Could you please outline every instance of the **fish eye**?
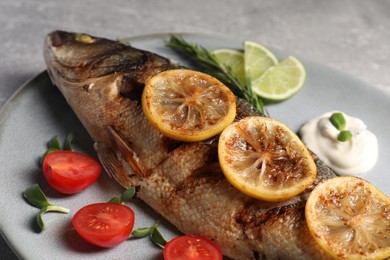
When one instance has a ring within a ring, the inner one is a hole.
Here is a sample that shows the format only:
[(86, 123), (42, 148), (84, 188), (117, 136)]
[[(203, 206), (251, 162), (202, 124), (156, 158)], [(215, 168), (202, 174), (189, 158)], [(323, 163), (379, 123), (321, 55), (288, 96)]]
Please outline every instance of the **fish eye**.
[(77, 41), (83, 43), (90, 44), (95, 42), (97, 40), (89, 35), (85, 34), (76, 34), (75, 39)]

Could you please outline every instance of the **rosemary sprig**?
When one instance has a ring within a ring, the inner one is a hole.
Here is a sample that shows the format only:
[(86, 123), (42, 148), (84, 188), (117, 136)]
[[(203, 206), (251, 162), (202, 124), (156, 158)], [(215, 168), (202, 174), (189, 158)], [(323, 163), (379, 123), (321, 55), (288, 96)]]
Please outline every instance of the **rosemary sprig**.
[(217, 78), (229, 87), (235, 95), (244, 99), (250, 103), (262, 113), (265, 113), (264, 108), (264, 103), (257, 95), (253, 93), (251, 86), (243, 83), (238, 80), (237, 76), (235, 76), (230, 67), (227, 67), (219, 63), (216, 58), (215, 55), (202, 46), (193, 43), (187, 42), (183, 37), (173, 35), (165, 45), (180, 53), (197, 62), (197, 64), (207, 71), (204, 71), (212, 75)]

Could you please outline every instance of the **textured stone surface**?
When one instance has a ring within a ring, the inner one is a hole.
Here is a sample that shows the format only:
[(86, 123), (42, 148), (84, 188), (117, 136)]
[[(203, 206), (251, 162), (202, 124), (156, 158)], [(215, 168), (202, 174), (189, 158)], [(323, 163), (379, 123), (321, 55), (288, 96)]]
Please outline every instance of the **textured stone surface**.
[[(227, 36), (239, 39), (249, 39), (260, 42), (268, 46), (327, 65), (365, 82), (374, 87), (380, 88), (386, 93), (390, 95), (390, 1), (384, 0), (331, 0), (325, 1), (303, 0), (244, 0), (240, 1), (228, 0), (199, 0), (195, 1), (175, 0), (156, 1), (152, 0), (120, 0), (114, 1), (92, 0), (79, 1), (39, 0), (1, 0), (0, 5), (0, 33), (1, 37), (0, 60), (0, 107), (4, 105), (5, 101), (27, 80), (45, 69), (41, 51), (44, 36), (50, 31), (57, 29), (85, 32), (111, 38), (163, 32), (194, 32)], [(6, 260), (17, 258), (0, 238), (0, 258)]]

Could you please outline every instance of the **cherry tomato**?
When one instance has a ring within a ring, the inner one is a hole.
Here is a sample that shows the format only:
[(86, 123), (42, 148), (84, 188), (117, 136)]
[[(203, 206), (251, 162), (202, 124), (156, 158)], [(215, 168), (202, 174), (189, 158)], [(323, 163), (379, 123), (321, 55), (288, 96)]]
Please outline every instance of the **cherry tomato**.
[(115, 203), (97, 203), (88, 205), (82, 208), (76, 213), (72, 219), (72, 224), (79, 235), (85, 240), (92, 244), (102, 247), (110, 248), (119, 244), (128, 238), (132, 231), (134, 224), (134, 213), (132, 209), (124, 205)]
[(219, 248), (216, 243), (205, 238), (199, 236), (191, 235), (183, 235), (185, 236), (180, 236), (173, 239), (166, 244), (163, 251), (164, 257), (165, 260), (187, 259), (190, 260), (222, 260), (222, 254)]
[(67, 194), (72, 194), (77, 193), (85, 189), (95, 182), (98, 178), (102, 169), (97, 160), (87, 155), (77, 152), (65, 150), (67, 151), (57, 151), (47, 154), (44, 160), (42, 168), (45, 177), (50, 186), (51, 186), (58, 191)]

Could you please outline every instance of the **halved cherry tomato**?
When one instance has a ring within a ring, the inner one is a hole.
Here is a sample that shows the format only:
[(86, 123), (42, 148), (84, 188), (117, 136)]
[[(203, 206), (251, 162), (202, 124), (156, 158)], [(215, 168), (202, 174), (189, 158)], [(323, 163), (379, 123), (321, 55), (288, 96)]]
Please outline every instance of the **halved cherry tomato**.
[(65, 150), (66, 151), (56, 151), (48, 154), (44, 159), (42, 169), (47, 182), (55, 189), (60, 192), (67, 194), (72, 194), (80, 192), (95, 182), (98, 178), (102, 169), (97, 160), (87, 155), (78, 152)]
[(190, 260), (222, 260), (222, 254), (219, 248), (216, 243), (205, 238), (199, 236), (191, 235), (185, 235), (174, 238), (165, 245), (163, 252), (165, 260), (187, 259)]
[(76, 213), (72, 219), (72, 223), (76, 231), (83, 239), (97, 246), (109, 248), (118, 245), (129, 237), (134, 225), (134, 213), (132, 209), (124, 205), (115, 203), (96, 203), (85, 206)]

